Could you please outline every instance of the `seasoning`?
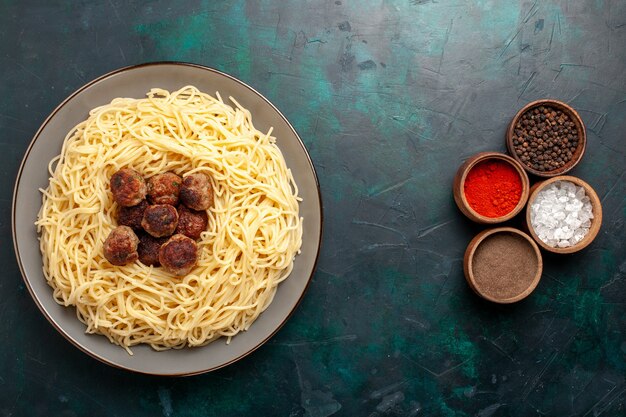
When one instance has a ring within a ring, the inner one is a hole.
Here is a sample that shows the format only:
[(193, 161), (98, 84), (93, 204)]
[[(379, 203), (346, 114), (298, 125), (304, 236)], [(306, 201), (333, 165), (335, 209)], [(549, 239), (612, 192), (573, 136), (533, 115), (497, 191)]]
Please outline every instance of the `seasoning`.
[(531, 206), (530, 217), (532, 227), (539, 238), (549, 246), (562, 248), (572, 246), (580, 242), (589, 232), (593, 215), (591, 202), (582, 186), (578, 186), (569, 181), (557, 181), (548, 185), (538, 192)]
[(520, 117), (515, 126), (512, 139), (515, 152), (522, 162), (529, 167), (538, 171), (546, 172), (561, 168), (573, 158), (579, 143), (579, 133), (575, 124), (568, 114), (553, 107), (544, 105), (529, 109)]
[(529, 242), (519, 234), (510, 232), (499, 232), (488, 236), (476, 248), (472, 261), (473, 284), (477, 292), (489, 299), (497, 301), (503, 301), (520, 295), (537, 282), (536, 277), (539, 270), (539, 263), (536, 252)]
[(464, 186), (464, 191), (465, 197), (470, 207), (479, 214), (486, 217), (494, 218), (501, 217), (511, 212), (517, 205), (521, 197), (522, 191), (522, 181), (519, 174), (513, 166), (503, 160), (497, 159), (493, 159), (480, 162), (470, 169), (465, 179)]

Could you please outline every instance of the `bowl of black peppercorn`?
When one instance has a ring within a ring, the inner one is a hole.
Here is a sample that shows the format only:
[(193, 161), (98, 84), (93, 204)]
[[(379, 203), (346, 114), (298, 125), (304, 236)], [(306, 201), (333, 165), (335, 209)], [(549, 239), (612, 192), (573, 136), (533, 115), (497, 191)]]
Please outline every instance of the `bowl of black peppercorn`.
[(543, 99), (529, 103), (519, 110), (510, 123), (506, 136), (506, 144), (510, 155), (520, 163), (528, 173), (541, 177), (552, 177), (563, 174), (571, 170), (581, 159), (584, 153), (586, 144), (586, 134), (585, 127), (578, 113), (570, 106), (560, 101), (551, 99)]

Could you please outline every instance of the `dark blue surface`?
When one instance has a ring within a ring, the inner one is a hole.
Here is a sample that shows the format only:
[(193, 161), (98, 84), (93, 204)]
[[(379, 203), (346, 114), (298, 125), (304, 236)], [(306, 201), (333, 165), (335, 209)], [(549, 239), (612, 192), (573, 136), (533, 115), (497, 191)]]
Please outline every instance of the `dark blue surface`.
[[(626, 416), (626, 266), (625, 233), (626, 3), (618, 0), (484, 1), (224, 1), (2, 1), (0, 18), (0, 97), (1, 249), (4, 262), (0, 306), (0, 416), (226, 416), (235, 415), (328, 416)], [(73, 348), (42, 317), (24, 287), (14, 257), (10, 235), (11, 191), (20, 160), (36, 129), (57, 104), (84, 83), (117, 67), (157, 60), (184, 60), (218, 68), (252, 85), (276, 104), (300, 133), (318, 170), (325, 206), (325, 234), (319, 268), (300, 308), (276, 337), (252, 355), (221, 371), (185, 379), (147, 377), (109, 368)], [(589, 131), (586, 156), (572, 173), (593, 185), (603, 202), (605, 221), (597, 240), (582, 253), (566, 257), (546, 256), (544, 277), (530, 298), (513, 306), (494, 306), (475, 297), (464, 282), (461, 259), (467, 243), (482, 228), (467, 221), (453, 205), (451, 178), (464, 158), (482, 150), (504, 150), (504, 132), (513, 114), (528, 101), (548, 96), (565, 101), (579, 111)]]

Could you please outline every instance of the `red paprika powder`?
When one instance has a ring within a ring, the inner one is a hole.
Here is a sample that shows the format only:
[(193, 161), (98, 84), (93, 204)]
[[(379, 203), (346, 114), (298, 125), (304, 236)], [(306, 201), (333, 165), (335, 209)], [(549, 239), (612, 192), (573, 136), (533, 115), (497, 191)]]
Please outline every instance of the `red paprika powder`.
[(481, 215), (486, 217), (495, 218), (503, 216), (511, 212), (517, 205), (521, 197), (522, 191), (522, 182), (518, 173), (514, 167), (504, 161), (498, 160), (487, 160), (478, 163), (469, 171), (465, 179), (464, 186), (464, 193), (467, 201), (472, 209)]

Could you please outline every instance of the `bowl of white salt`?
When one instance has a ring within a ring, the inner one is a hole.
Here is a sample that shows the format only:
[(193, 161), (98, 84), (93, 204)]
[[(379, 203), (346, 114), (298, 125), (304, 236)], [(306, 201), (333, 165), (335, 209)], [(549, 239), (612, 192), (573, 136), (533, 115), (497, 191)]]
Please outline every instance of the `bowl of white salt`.
[(538, 245), (547, 251), (560, 254), (567, 254), (576, 252), (588, 246), (596, 237), (600, 229), (602, 221), (602, 209), (600, 200), (591, 186), (579, 178), (571, 176), (557, 176), (534, 185), (531, 189), (527, 207), (526, 220), (529, 232)]

